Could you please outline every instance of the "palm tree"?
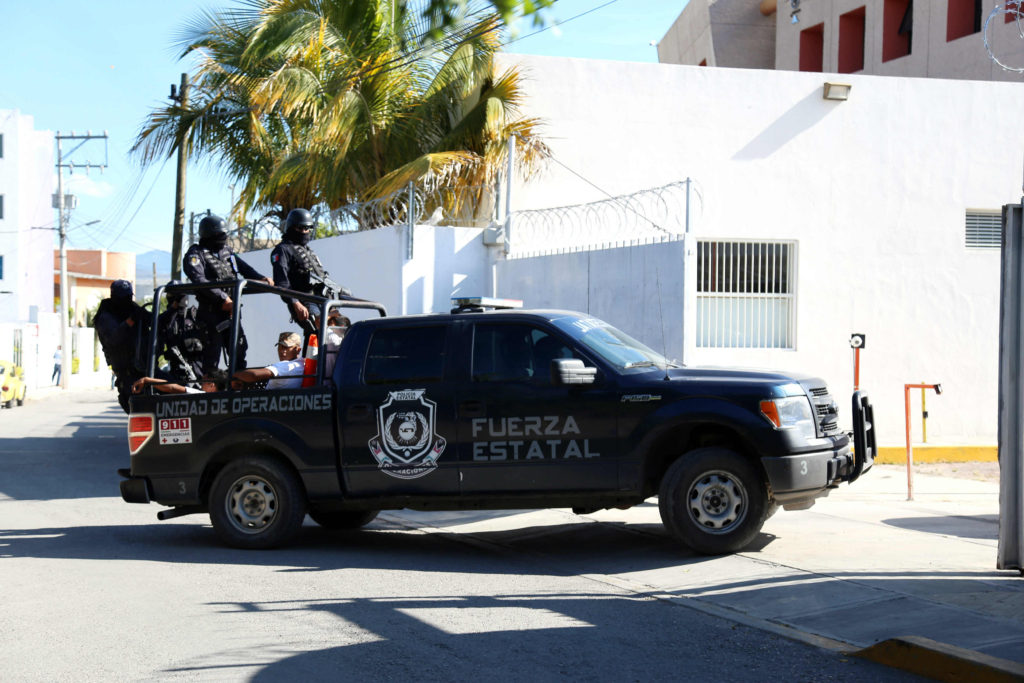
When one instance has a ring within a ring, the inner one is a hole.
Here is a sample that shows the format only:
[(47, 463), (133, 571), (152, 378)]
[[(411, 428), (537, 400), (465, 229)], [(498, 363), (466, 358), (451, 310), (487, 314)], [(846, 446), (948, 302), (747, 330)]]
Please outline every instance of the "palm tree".
[(537, 170), (548, 148), (536, 137), (540, 121), (518, 115), (522, 94), (520, 75), (514, 70), (497, 73), (492, 59), (499, 46), (498, 17), (475, 12), (438, 42), (419, 48), (421, 16), (397, 9), (393, 0), (238, 0), (238, 6), (226, 11), (201, 13), (189, 26), (182, 41), (183, 56), (196, 53), (200, 57), (187, 108), (174, 104), (154, 109), (143, 126), (133, 148), (144, 165), (177, 151), (180, 139), (190, 157), (203, 159), (222, 169), (229, 181), (242, 189), (234, 210), (242, 218), (250, 212), (282, 214), (295, 207), (337, 207), (384, 197), (414, 183), (427, 190), (442, 185), (461, 190), (447, 194), (446, 214), (459, 213), (480, 221), (489, 212), (489, 191), (505, 167), (506, 142), (513, 134), (519, 138), (516, 160), (519, 176), (527, 178)]

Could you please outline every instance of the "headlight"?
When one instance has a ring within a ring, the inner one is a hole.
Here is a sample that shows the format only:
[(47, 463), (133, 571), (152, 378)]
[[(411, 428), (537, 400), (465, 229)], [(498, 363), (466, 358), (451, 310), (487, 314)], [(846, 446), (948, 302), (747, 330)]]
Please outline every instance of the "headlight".
[(776, 429), (786, 429), (791, 430), (808, 440), (816, 438), (816, 429), (810, 404), (806, 396), (791, 396), (787, 397), (761, 401), (760, 406), (762, 414), (771, 422)]

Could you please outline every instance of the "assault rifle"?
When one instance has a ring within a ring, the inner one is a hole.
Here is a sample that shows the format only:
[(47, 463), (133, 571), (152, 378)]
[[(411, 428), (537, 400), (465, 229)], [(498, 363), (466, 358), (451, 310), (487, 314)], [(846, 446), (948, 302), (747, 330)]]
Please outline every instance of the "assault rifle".
[(189, 383), (197, 383), (200, 381), (192, 369), (191, 365), (187, 362), (179, 348), (175, 345), (170, 347), (169, 350), (180, 364)]
[(351, 290), (338, 284), (328, 277), (326, 273), (321, 277), (310, 271), (309, 278), (313, 294), (330, 299), (335, 299), (341, 296), (351, 296)]

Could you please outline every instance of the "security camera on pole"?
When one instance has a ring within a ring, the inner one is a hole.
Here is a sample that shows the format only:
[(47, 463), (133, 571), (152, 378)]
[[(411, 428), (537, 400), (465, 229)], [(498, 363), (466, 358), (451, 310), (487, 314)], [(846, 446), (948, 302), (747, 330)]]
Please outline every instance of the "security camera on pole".
[(866, 341), (866, 334), (862, 333), (853, 333), (850, 338), (850, 345), (854, 352), (854, 391), (859, 390), (859, 377), (860, 351), (865, 347)]

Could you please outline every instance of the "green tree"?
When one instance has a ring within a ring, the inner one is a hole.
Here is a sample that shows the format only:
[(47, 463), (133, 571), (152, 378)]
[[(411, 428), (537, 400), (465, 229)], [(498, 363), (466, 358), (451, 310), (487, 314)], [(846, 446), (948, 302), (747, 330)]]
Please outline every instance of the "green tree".
[[(522, 93), (519, 73), (513, 69), (498, 74), (492, 60), (499, 47), (500, 19), (492, 13), (470, 12), (444, 31), (444, 37), (429, 46), (414, 47), (425, 30), (422, 16), (405, 10), (391, 0), (240, 0), (234, 9), (202, 13), (191, 23), (182, 42), (183, 54), (200, 57), (187, 108), (174, 104), (152, 110), (133, 147), (144, 165), (175, 152), (181, 138), (190, 157), (208, 160), (241, 190), (234, 212), (242, 219), (250, 212), (283, 214), (292, 208), (324, 205), (330, 208), (386, 196), (414, 182), (423, 187), (488, 188), (502, 172), (506, 162), (506, 142), (512, 134), (519, 138), (516, 158), (518, 174), (526, 178), (536, 170), (548, 150), (537, 137), (538, 120), (519, 115)], [(452, 202), (468, 201), (478, 214), (488, 209), (484, 190), (449, 193)], [(447, 213), (466, 213), (466, 206), (446, 206)]]
[[(402, 10), (408, 12), (418, 12), (427, 23), (427, 29), (420, 39), (422, 43), (443, 38), (445, 30), (460, 23), (461, 18), (470, 12), (471, 3), (467, 0), (427, 0), (426, 6), (416, 9), (410, 8), (408, 0), (399, 0)], [(544, 24), (543, 10), (558, 0), (488, 0), (488, 4), (492, 6), (505, 24), (511, 24), (519, 17), (532, 16), (534, 25)]]

